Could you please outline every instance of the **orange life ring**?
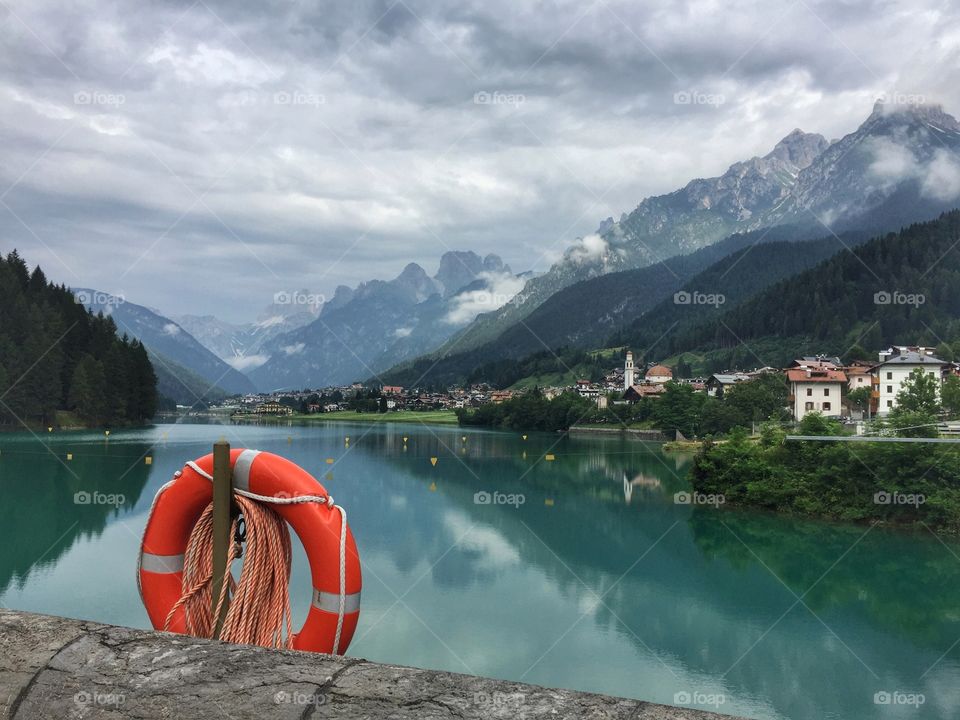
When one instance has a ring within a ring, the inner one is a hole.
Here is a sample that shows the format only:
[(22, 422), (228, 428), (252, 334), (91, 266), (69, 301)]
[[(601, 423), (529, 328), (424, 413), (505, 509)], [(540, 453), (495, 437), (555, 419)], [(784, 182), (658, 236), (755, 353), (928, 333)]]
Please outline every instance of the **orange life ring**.
[[(312, 602), (306, 621), (292, 641), (296, 650), (343, 654), (349, 645), (358, 622), (362, 581), (359, 558), (354, 539), (342, 510), (335, 506), (322, 485), (304, 469), (281, 456), (255, 450), (233, 449), (230, 454), (235, 490), (275, 499), (287, 503), (270, 505), (291, 525), (303, 544), (310, 562), (312, 581)], [(154, 628), (162, 630), (168, 614), (181, 595), (184, 556), (190, 535), (202, 512), (212, 500), (213, 455), (209, 454), (189, 463), (157, 492), (144, 533), (139, 560), (138, 577), (141, 596)], [(181, 607), (174, 616), (169, 630), (185, 633), (185, 617)], [(316, 501), (300, 502), (296, 498), (312, 498)]]

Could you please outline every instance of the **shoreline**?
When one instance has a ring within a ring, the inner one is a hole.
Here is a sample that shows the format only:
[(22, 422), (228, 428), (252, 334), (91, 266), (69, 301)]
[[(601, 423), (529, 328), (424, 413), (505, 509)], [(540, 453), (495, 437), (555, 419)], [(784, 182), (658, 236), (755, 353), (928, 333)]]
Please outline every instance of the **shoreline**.
[(304, 414), (296, 414), (285, 416), (229, 416), (230, 421), (235, 422), (257, 424), (280, 424), (286, 422), (309, 423), (341, 422), (364, 423), (414, 423), (453, 426), (459, 425), (459, 421), (454, 411), (440, 410), (429, 411), (398, 411), (383, 413), (359, 413), (351, 411), (339, 411), (326, 413)]
[(623, 427), (603, 427), (572, 425), (566, 432), (571, 435), (587, 435), (610, 436), (614, 435), (625, 436), (633, 436), (641, 440), (656, 442), (668, 442), (666, 436), (660, 430)]

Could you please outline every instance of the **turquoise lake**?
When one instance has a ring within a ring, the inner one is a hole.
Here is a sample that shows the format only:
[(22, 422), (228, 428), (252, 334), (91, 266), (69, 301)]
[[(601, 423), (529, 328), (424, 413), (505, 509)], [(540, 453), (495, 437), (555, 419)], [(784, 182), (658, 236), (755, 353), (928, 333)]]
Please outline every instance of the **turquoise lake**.
[[(346, 423), (303, 426), (164, 425), (113, 433), (107, 441), (99, 431), (0, 435), (0, 516), (5, 533), (0, 548), (0, 606), (147, 628), (135, 578), (140, 537), (155, 493), (185, 462), (209, 452), (215, 439), (281, 454), (310, 470), (346, 509), (363, 565), (362, 617), (348, 654), (385, 662), (447, 670), (708, 709), (757, 719), (957, 718), (960, 711), (960, 544), (928, 534), (784, 518), (762, 513), (675, 503), (675, 494), (688, 489), (689, 456), (665, 455), (658, 446), (622, 439), (481, 431), (439, 426)], [(297, 546), (291, 590), (295, 619), (302, 622), (311, 597), (306, 555)], [(77, 492), (116, 496), (118, 505), (75, 503)], [(523, 504), (484, 503), (480, 492), (522, 496)]]

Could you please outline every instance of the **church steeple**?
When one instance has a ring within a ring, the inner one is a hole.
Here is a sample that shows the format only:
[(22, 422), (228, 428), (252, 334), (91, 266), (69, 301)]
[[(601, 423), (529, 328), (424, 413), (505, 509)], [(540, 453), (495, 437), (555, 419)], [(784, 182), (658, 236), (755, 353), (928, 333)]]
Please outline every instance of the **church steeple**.
[(635, 369), (632, 351), (627, 351), (624, 369), (624, 391), (628, 390), (634, 383)]

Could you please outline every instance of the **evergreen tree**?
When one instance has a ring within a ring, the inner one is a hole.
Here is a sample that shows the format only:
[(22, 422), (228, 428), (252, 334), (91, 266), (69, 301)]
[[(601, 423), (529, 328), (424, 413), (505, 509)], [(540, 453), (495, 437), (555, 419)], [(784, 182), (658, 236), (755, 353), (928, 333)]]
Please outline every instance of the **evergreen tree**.
[(153, 416), (157, 407), (156, 375), (142, 343), (118, 337), (114, 320), (101, 314), (95, 316), (79, 303), (67, 287), (49, 283), (40, 267), (30, 272), (17, 251), (0, 258), (0, 304), (4, 309), (0, 321), (0, 424), (48, 425), (53, 423), (57, 409), (74, 409), (88, 422), (105, 423), (143, 422)]

